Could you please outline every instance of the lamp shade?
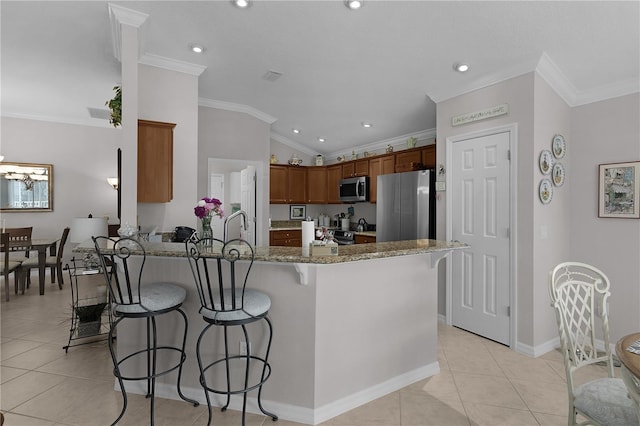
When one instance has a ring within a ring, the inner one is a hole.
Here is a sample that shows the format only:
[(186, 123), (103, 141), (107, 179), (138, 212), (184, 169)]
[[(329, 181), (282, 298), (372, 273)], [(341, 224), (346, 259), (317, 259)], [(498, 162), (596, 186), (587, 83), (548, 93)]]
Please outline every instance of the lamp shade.
[(92, 236), (108, 236), (108, 226), (106, 218), (73, 218), (70, 229), (69, 241), (73, 243), (82, 243), (90, 240)]

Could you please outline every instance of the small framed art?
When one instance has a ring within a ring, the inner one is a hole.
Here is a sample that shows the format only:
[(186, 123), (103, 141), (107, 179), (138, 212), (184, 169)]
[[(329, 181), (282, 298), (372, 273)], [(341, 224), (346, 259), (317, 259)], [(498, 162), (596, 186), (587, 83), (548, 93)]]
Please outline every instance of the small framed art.
[(290, 208), (290, 219), (293, 220), (304, 220), (306, 216), (306, 206), (304, 205), (291, 205)]
[(598, 217), (606, 218), (640, 218), (640, 207), (638, 198), (640, 189), (640, 161), (635, 162), (602, 164), (599, 165)]

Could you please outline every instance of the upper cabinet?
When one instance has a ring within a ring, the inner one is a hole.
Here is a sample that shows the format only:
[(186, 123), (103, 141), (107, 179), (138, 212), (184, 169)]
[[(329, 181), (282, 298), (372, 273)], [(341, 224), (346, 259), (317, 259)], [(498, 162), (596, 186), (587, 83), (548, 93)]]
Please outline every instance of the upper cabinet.
[(369, 160), (369, 176), (370, 180), (369, 193), (369, 201), (373, 203), (377, 202), (377, 177), (381, 175), (390, 174), (394, 173), (395, 169), (395, 158), (393, 154), (387, 154)]
[(436, 168), (436, 146), (436, 144), (429, 145), (422, 147), (421, 151), (422, 155), (422, 162), (425, 167), (430, 168)]
[(343, 163), (342, 168), (342, 177), (345, 178), (368, 176), (369, 174), (369, 159), (360, 159)]
[(307, 167), (279, 165), (270, 165), (270, 203), (274, 204), (307, 203)]
[(173, 130), (176, 124), (143, 120), (138, 120), (138, 171), (137, 194), (138, 202), (151, 203), (161, 203), (170, 202), (173, 197)]
[(327, 166), (307, 166), (270, 165), (270, 204), (337, 204), (341, 203), (339, 195), (339, 184), (341, 179), (362, 176), (370, 176), (370, 202), (374, 204), (377, 200), (377, 177), (381, 175), (436, 167), (436, 145), (434, 144), (366, 158), (344, 162)]
[(326, 180), (327, 184), (327, 203), (332, 204), (339, 204), (341, 203), (339, 195), (339, 184), (342, 177), (342, 164), (334, 164), (336, 165), (327, 166), (327, 176)]
[(308, 203), (315, 204), (326, 204), (328, 201), (327, 194), (328, 196), (327, 185), (327, 168), (319, 166), (320, 167), (307, 167), (307, 193)]

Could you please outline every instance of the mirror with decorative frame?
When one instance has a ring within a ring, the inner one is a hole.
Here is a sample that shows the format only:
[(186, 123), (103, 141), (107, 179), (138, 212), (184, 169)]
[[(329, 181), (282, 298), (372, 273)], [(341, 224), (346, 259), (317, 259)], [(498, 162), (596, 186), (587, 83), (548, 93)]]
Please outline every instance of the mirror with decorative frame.
[(0, 163), (0, 211), (5, 212), (30, 212), (53, 211), (53, 166), (49, 164), (15, 163), (6, 162)]

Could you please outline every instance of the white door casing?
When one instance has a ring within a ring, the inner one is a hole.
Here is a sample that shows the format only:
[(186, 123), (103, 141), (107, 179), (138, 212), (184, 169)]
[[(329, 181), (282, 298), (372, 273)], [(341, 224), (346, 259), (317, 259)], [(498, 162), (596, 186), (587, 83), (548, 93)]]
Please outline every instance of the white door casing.
[(256, 244), (256, 170), (254, 166), (248, 166), (241, 171), (241, 208), (247, 215), (246, 231), (244, 233), (243, 238), (255, 246)]
[[(224, 203), (225, 175), (223, 174), (216, 173), (210, 174), (209, 183), (209, 198), (216, 198), (220, 200), (224, 207)], [(218, 216), (214, 216), (211, 222), (213, 233), (214, 238), (223, 239), (223, 229), (224, 219), (220, 219)], [(225, 216), (227, 213), (225, 211)]]
[(513, 241), (512, 225), (514, 218), (514, 173), (509, 157), (515, 145), (516, 131), (515, 125), (447, 139), (447, 186), (449, 193), (447, 200), (447, 238), (469, 244), (469, 249), (454, 252), (448, 262), (447, 285), (447, 323), (512, 346), (515, 340), (515, 313), (512, 309), (515, 299)]

